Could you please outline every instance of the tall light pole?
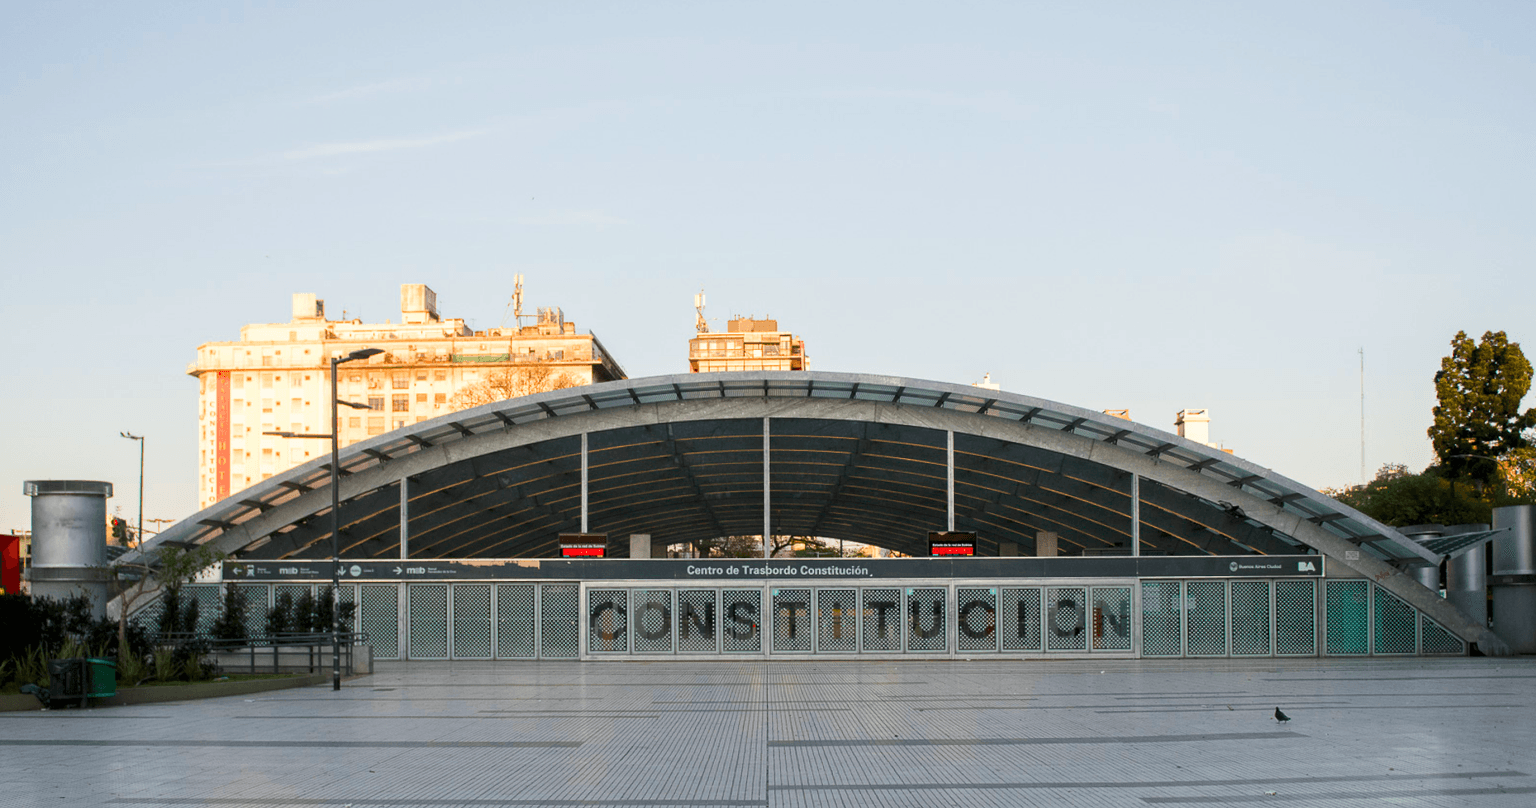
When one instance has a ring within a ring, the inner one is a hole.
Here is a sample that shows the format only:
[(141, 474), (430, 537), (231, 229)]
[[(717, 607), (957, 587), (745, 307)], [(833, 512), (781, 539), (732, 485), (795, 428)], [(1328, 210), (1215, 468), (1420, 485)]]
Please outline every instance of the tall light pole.
[(331, 403), (331, 428), (329, 434), (298, 434), (290, 432), (276, 431), (262, 433), (287, 438), (329, 438), (331, 442), (330, 485), (332, 497), (331, 511), (332, 565), (331, 600), (332, 608), (333, 691), (340, 691), (340, 628), (339, 577), (340, 573), (339, 508), (339, 430), (338, 407), (342, 405), (357, 409), (370, 409), (369, 405), (339, 400), (337, 373), (339, 364), (355, 360), (364, 359), (382, 353), (381, 349), (367, 348), (353, 351), (345, 356), (332, 357), (330, 361)]
[(143, 521), (144, 477), (144, 457), (145, 437), (137, 436), (123, 430), (120, 434), (123, 438), (139, 441), (140, 451), (139, 486), (138, 509), (137, 544), (142, 545), (143, 537)]

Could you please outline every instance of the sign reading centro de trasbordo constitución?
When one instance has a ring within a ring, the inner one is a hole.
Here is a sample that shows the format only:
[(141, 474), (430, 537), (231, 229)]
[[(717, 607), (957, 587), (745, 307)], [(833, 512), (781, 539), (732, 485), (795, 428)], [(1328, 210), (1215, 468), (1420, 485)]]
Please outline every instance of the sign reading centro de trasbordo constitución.
[[(360, 581), (545, 580), (647, 580), (708, 581), (805, 579), (823, 581), (906, 579), (1222, 577), (1321, 577), (1324, 568), (1323, 557), (1312, 555), (1279, 556), (1159, 556), (1137, 557), (978, 557), (878, 559), (600, 559), (373, 560), (359, 561), (343, 560), (339, 571), (343, 580)], [(223, 563), (223, 581), (330, 580), (331, 566), (328, 560), (258, 561), (228, 561)]]

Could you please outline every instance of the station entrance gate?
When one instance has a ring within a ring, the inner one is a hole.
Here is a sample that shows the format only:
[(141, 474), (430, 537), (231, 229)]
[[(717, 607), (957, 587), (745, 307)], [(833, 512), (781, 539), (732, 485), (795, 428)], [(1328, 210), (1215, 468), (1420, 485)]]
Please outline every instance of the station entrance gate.
[[(1466, 643), (1401, 599), (1366, 579), (1325, 577), (1321, 556), (870, 559), (545, 560), (397, 562), (344, 562), (341, 601), (357, 603), (352, 629), (365, 634), (376, 659), (450, 660), (535, 659), (755, 658), (1036, 657), (1108, 656), (1153, 658), (1273, 657), (1466, 654)], [(187, 586), (209, 625), (219, 609), (221, 586), (232, 587), (246, 598), (248, 634), (259, 637), (266, 610), (286, 596), (292, 601), (329, 588), (329, 564), (312, 562), (225, 562), (224, 583)]]

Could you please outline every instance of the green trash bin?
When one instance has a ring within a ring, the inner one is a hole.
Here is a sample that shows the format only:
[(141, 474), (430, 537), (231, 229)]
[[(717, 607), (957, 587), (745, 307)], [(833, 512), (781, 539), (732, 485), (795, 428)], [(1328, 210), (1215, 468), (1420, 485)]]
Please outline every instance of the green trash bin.
[(85, 658), (83, 662), (85, 669), (85, 698), (104, 698), (116, 696), (116, 665), (114, 661), (108, 659), (94, 658)]

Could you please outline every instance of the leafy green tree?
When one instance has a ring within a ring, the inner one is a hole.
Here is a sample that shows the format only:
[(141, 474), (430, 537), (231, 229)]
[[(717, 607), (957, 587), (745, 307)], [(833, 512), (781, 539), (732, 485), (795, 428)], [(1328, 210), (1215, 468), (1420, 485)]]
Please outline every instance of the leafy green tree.
[(233, 585), (226, 584), (224, 588), (223, 608), (221, 613), (214, 622), (211, 631), (214, 637), (221, 640), (247, 640), (246, 619), (248, 605), (245, 594)]
[(1451, 480), (1466, 478), (1485, 484), (1499, 474), (1498, 458), (1530, 446), (1524, 432), (1536, 425), (1536, 407), (1522, 412), (1518, 408), (1531, 386), (1532, 367), (1518, 344), (1509, 342), (1505, 332), (1487, 332), (1476, 344), (1462, 331), (1451, 341), (1452, 353), (1442, 359), (1441, 369), (1435, 376), (1438, 404), (1433, 410), (1434, 421), (1428, 431), (1443, 474)]
[(274, 637), (295, 630), (295, 607), (292, 596), (288, 593), (284, 592), (277, 595), (275, 604), (268, 610), (265, 621), (265, 629), (267, 637)]
[[(188, 549), (167, 545), (153, 551), (153, 563), (114, 563), (112, 571), (120, 586), (126, 584), (119, 593), (118, 636), (120, 654), (128, 654), (128, 617), (138, 602), (157, 593), (150, 585), (158, 582), (168, 602), (179, 601), (181, 587), (193, 580), (198, 573), (225, 558), (225, 554), (211, 547), (203, 545)], [(175, 615), (172, 619), (178, 623), (185, 622), (178, 603), (176, 608), (165, 610)], [(196, 626), (195, 611), (191, 625)]]
[(1488, 523), (1495, 503), (1481, 495), (1469, 485), (1454, 486), (1451, 481), (1432, 473), (1413, 474), (1400, 464), (1388, 464), (1381, 469), (1372, 481), (1364, 485), (1323, 492), (1387, 525), (1397, 527), (1422, 524), (1445, 524)]

